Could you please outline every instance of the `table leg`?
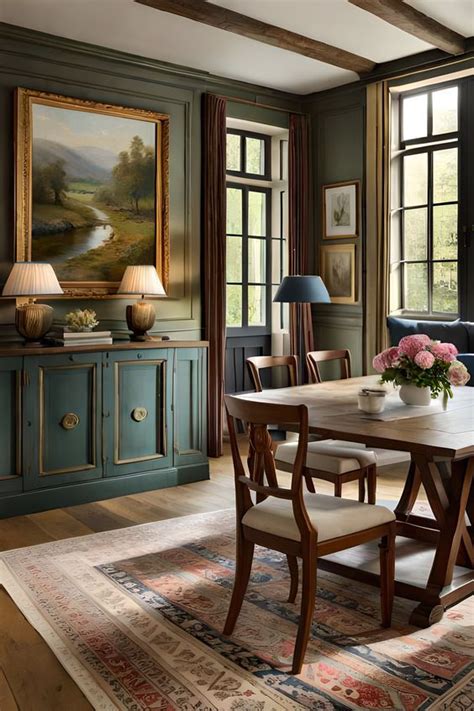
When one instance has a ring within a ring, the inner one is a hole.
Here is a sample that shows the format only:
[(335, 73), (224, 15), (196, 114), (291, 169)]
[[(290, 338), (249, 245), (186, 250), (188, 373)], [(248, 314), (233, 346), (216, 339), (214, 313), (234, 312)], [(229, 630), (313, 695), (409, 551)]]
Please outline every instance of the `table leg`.
[(409, 468), (404, 488), (400, 499), (395, 510), (397, 521), (406, 521), (410, 515), (417, 498), (421, 484), (421, 477), (419, 472), (413, 459), (412, 458)]
[(461, 555), (464, 564), (474, 569), (474, 548), (464, 520), (470, 494), (474, 469), (474, 458), (451, 462), (451, 478), (446, 478), (446, 469), (420, 455), (414, 455), (415, 463), (419, 471), (429, 502), (440, 528), (440, 533), (435, 555), (425, 591), (425, 598), (413, 612), (410, 621), (420, 626), (427, 626), (442, 617), (443, 609), (442, 590), (452, 583), (454, 566)]

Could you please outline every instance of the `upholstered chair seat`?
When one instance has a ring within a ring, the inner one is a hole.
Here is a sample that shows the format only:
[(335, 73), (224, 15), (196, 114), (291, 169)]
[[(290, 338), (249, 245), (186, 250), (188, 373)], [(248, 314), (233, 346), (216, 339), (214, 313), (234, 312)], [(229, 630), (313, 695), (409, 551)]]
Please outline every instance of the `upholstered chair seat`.
[[(324, 440), (323, 442), (309, 442), (306, 459), (306, 467), (318, 471), (323, 471), (335, 474), (341, 474), (361, 469), (376, 464), (376, 455), (373, 451), (344, 445), (338, 445)], [(275, 456), (277, 468), (280, 461), (289, 464), (293, 464), (295, 459), (298, 446), (298, 442), (288, 442), (278, 446)]]
[[(304, 502), (311, 522), (318, 532), (318, 543), (352, 534), (362, 530), (371, 528), (395, 521), (395, 514), (384, 506), (372, 505), (352, 500), (333, 497), (328, 495), (305, 493)], [(295, 519), (291, 500), (278, 499), (269, 497), (246, 512), (242, 519), (242, 525), (276, 536), (300, 542), (300, 532)]]

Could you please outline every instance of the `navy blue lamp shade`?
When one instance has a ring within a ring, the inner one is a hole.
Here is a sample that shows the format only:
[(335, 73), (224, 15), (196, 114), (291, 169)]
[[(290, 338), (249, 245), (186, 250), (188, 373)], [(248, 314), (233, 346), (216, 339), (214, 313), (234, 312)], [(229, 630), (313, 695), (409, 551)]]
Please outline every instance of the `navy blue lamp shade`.
[(330, 297), (327, 289), (323, 281), (320, 276), (312, 275), (296, 275), (284, 277), (273, 299), (274, 302), (293, 303), (330, 303)]

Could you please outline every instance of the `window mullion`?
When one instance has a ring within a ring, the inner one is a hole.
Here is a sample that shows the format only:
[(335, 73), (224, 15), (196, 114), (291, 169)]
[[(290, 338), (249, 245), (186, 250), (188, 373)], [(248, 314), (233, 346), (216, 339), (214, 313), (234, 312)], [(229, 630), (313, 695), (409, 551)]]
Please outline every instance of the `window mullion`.
[(242, 326), (247, 328), (248, 324), (248, 245), (248, 239), (249, 235), (248, 230), (248, 200), (249, 190), (247, 186), (243, 186), (243, 207), (242, 254)]

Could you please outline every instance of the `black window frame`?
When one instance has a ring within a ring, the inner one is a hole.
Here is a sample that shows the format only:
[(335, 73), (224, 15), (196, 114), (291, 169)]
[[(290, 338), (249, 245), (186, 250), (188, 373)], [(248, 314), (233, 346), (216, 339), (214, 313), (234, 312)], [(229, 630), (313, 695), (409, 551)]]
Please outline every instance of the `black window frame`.
[[(240, 148), (240, 159), (241, 171), (230, 170), (226, 168), (226, 174), (229, 176), (255, 180), (271, 181), (271, 135), (231, 128), (227, 128), (226, 134), (237, 135), (241, 137)], [(252, 138), (264, 141), (264, 173), (262, 174), (248, 172), (246, 169), (246, 138)]]
[[(272, 199), (272, 188), (245, 184), (228, 180), (225, 187), (242, 190), (242, 234), (226, 232), (226, 239), (230, 236), (242, 238), (242, 270), (241, 281), (226, 281), (226, 285), (236, 285), (242, 287), (242, 322), (240, 326), (226, 326), (228, 336), (271, 335), (271, 309), (272, 301), (271, 297), (272, 287), (271, 281), (272, 251), (271, 219)], [(248, 192), (258, 192), (266, 195), (265, 214), (265, 236), (248, 234)], [(259, 239), (265, 242), (265, 283), (249, 282), (248, 275), (248, 239)], [(248, 325), (248, 286), (265, 286), (265, 325)]]
[[(400, 214), (398, 233), (400, 254), (400, 306), (403, 315), (415, 317), (421, 316), (427, 319), (454, 319), (459, 317), (461, 310), (461, 271), (460, 267), (461, 251), (461, 119), (462, 81), (448, 81), (441, 84), (431, 85), (404, 93), (400, 98), (398, 133), (400, 152), (399, 185), (400, 206), (397, 210)], [(433, 259), (433, 218), (434, 208), (438, 205), (457, 205), (457, 254), (455, 259)], [(433, 156), (436, 151), (457, 148), (457, 200), (442, 202), (433, 202)], [(427, 154), (427, 200), (425, 204), (405, 206), (404, 191), (404, 160), (408, 155)], [(457, 264), (457, 301), (458, 307), (456, 312), (433, 311), (433, 300), (434, 264)], [(405, 215), (408, 210), (427, 209), (427, 257), (421, 260), (405, 259), (405, 246), (404, 231)], [(432, 94), (451, 87), (457, 87), (458, 91), (457, 103), (458, 131), (433, 134)], [(428, 307), (426, 311), (416, 311), (405, 307), (405, 269), (407, 264), (427, 264), (427, 275)], [(426, 136), (403, 140), (403, 108), (405, 99), (427, 93), (427, 132)]]

